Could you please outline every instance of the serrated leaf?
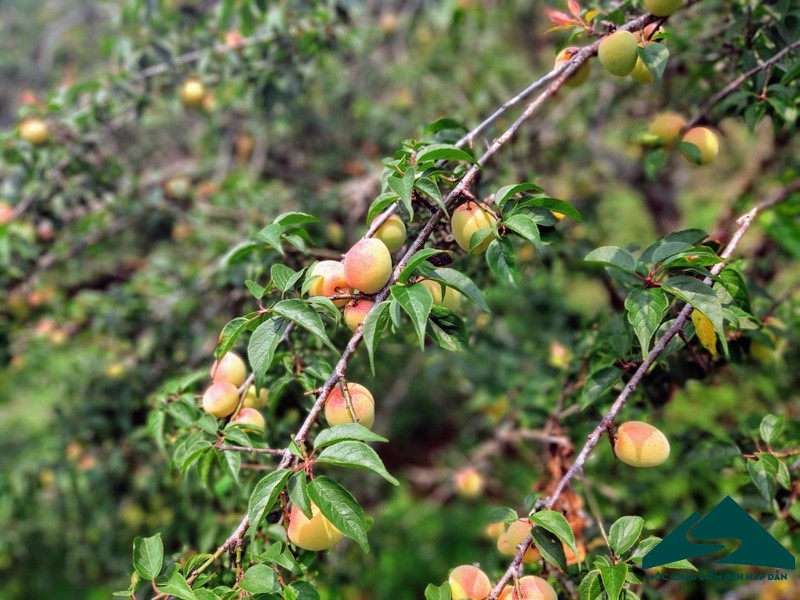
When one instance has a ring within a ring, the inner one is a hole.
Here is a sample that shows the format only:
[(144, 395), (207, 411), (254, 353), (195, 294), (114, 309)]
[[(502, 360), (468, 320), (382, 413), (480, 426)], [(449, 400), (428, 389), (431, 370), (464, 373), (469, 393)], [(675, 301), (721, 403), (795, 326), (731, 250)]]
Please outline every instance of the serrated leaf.
[(658, 79), (662, 79), (669, 57), (669, 52), (666, 46), (660, 43), (650, 43), (643, 46), (637, 46), (637, 52), (639, 57), (651, 73)]
[(609, 600), (618, 600), (624, 586), (629, 566), (625, 563), (619, 563), (610, 567), (600, 567), (599, 569), (604, 588)]
[(248, 345), (248, 360), (254, 375), (256, 386), (263, 387), (265, 375), (273, 360), (275, 351), (285, 332), (288, 322), (281, 318), (271, 318), (257, 327), (251, 336)]
[(281, 236), (283, 229), (278, 223), (273, 223), (268, 225), (258, 232), (255, 236), (256, 239), (272, 247), (282, 255), (285, 253), (281, 246)]
[(444, 582), (440, 587), (429, 583), (425, 590), (425, 600), (450, 600), (452, 592), (448, 582)]
[(596, 600), (602, 597), (603, 593), (599, 570), (593, 569), (587, 573), (581, 582), (578, 589), (579, 597), (580, 600)]
[(303, 470), (299, 470), (291, 475), (288, 481), (287, 488), (290, 501), (302, 511), (304, 515), (310, 519), (312, 515), (310, 500), (308, 495), (307, 488), (306, 474)]
[(543, 191), (541, 187), (531, 183), (522, 183), (518, 184), (514, 184), (502, 187), (495, 194), (494, 201), (496, 205), (501, 207), (504, 203), (517, 194), (527, 192), (541, 193)]
[(384, 301), (373, 306), (362, 323), (363, 333), (363, 337), (368, 354), (372, 374), (375, 375), (375, 366), (374, 357), (377, 346), (381, 336), (387, 325), (389, 318), (389, 314), (390, 302)]
[(557, 537), (552, 533), (541, 527), (532, 527), (531, 534), (534, 543), (545, 560), (565, 571), (567, 567), (563, 546)]
[(418, 152), (416, 158), (417, 164), (434, 161), (444, 160), (449, 161), (467, 162), (471, 164), (476, 162), (475, 158), (468, 152), (449, 144), (432, 144), (427, 146)]
[(279, 469), (264, 476), (256, 485), (251, 494), (248, 504), (248, 515), (250, 522), (250, 531), (252, 535), (255, 535), (259, 525), (264, 516), (273, 506), (292, 472), (286, 469)]
[(784, 427), (784, 421), (783, 417), (777, 416), (772, 414), (768, 414), (761, 421), (759, 429), (762, 440), (769, 445), (773, 444), (778, 438)]
[(311, 499), (319, 508), (323, 515), (337, 528), (344, 534), (357, 542), (364, 552), (369, 552), (369, 546), (367, 536), (366, 519), (360, 506), (350, 493), (338, 483), (324, 476), (318, 476), (308, 485), (308, 492)]
[(271, 307), (272, 312), (297, 323), (299, 325), (321, 339), (328, 347), (335, 351), (336, 350), (325, 331), (324, 325), (319, 315), (307, 301), (299, 299), (289, 299), (278, 302)]
[(577, 549), (574, 534), (568, 522), (562, 513), (551, 510), (542, 510), (531, 515), (531, 520), (534, 524), (547, 530), (554, 534), (572, 550), (575, 555), (577, 555)]
[(260, 299), (267, 293), (267, 288), (260, 285), (253, 280), (247, 279), (245, 281), (245, 285), (251, 293), (256, 299)]
[(296, 272), (290, 268), (280, 263), (277, 263), (272, 265), (270, 273), (272, 281), (281, 292), (286, 292), (293, 288), (295, 285), (303, 275), (303, 271)]
[(613, 386), (621, 379), (622, 372), (619, 368), (612, 366), (607, 366), (592, 372), (586, 380), (582, 391), (581, 410), (586, 408), (598, 399), (610, 391)]
[(430, 292), (426, 287), (417, 285), (409, 286), (393, 285), (390, 291), (392, 297), (409, 316), (411, 320), (418, 337), (421, 349), (424, 349), (425, 330), (427, 325), (427, 321), (433, 302)]
[(370, 223), (374, 220), (376, 216), (384, 211), (388, 207), (396, 202), (399, 198), (398, 194), (391, 192), (385, 192), (377, 197), (370, 206), (367, 216), (367, 222)]
[(239, 583), (239, 587), (248, 592), (256, 594), (261, 593), (268, 593), (274, 590), (276, 572), (270, 567), (265, 564), (255, 564), (246, 570), (242, 579)]
[[(493, 240), (486, 250), (486, 260), (489, 267), (493, 274), (499, 279), (506, 282), (515, 287), (517, 286), (514, 279), (515, 269), (515, 261), (513, 249), (509, 241), (505, 238), (502, 238)], [(473, 238), (480, 233), (476, 232), (473, 236)]]
[(325, 429), (318, 434), (314, 441), (314, 448), (318, 450), (327, 446), (347, 440), (367, 442), (388, 442), (388, 439), (375, 433), (369, 429), (357, 423), (348, 423), (346, 424), (338, 425)]
[(662, 541), (662, 538), (654, 536), (649, 537), (644, 539), (639, 543), (634, 551), (631, 555), (631, 561), (637, 564), (641, 564), (643, 557)]
[(372, 448), (360, 441), (343, 441), (326, 447), (316, 458), (316, 464), (327, 464), (349, 468), (353, 468), (370, 471), (379, 475), (394, 485), (399, 485), (399, 481), (389, 474), (380, 458)]
[(636, 273), (638, 262), (636, 258), (627, 251), (621, 248), (613, 246), (606, 246), (595, 249), (584, 257), (584, 261), (599, 263), (622, 270), (629, 273)]
[(717, 357), (716, 340), (717, 340), (714, 326), (708, 318), (701, 312), (695, 309), (691, 314), (691, 319), (698, 337), (702, 345), (713, 357)]
[(657, 330), (668, 308), (669, 303), (665, 294), (660, 288), (634, 288), (625, 300), (625, 308), (627, 312), (627, 318), (638, 338), (641, 348), (643, 359), (647, 355), (650, 345), (650, 341)]
[(480, 289), (471, 279), (459, 271), (449, 268), (440, 268), (431, 273), (426, 276), (430, 279), (442, 282), (459, 291), (476, 304), (480, 308), (486, 312), (491, 312)]
[(524, 214), (516, 214), (504, 220), (503, 225), (507, 228), (517, 233), (524, 238), (533, 243), (538, 252), (543, 250), (538, 227), (532, 218)]
[(644, 524), (644, 519), (638, 516), (623, 516), (613, 523), (609, 530), (609, 541), (611, 548), (618, 556), (622, 554), (632, 547), (640, 537)]
[(398, 175), (392, 175), (387, 179), (387, 183), (391, 190), (395, 192), (399, 197), (405, 209), (409, 216), (413, 216), (414, 212), (411, 202), (413, 191), (415, 175), (415, 171), (412, 167), (408, 166), (406, 171), (402, 176)]
[(159, 533), (154, 536), (145, 538), (139, 537), (135, 537), (133, 545), (133, 565), (136, 572), (145, 580), (152, 580), (156, 578), (162, 569), (163, 561), (163, 543)]
[(433, 180), (427, 177), (421, 177), (415, 181), (415, 188), (433, 200), (437, 206), (446, 212), (446, 208), (438, 186)]
[(401, 273), (398, 279), (398, 283), (405, 284), (416, 268), (433, 256), (446, 253), (441, 250), (430, 248), (423, 248), (415, 253), (409, 260), (406, 266)]
[(232, 348), (240, 334), (245, 330), (250, 320), (244, 317), (237, 317), (228, 322), (223, 328), (218, 339), (218, 343), (214, 353), (216, 359), (218, 359), (223, 356)]
[(724, 330), (722, 309), (719, 299), (710, 286), (697, 279), (687, 276), (676, 276), (668, 279), (662, 284), (662, 288), (667, 292), (679, 298), (704, 314), (712, 323), (726, 355), (728, 351)]

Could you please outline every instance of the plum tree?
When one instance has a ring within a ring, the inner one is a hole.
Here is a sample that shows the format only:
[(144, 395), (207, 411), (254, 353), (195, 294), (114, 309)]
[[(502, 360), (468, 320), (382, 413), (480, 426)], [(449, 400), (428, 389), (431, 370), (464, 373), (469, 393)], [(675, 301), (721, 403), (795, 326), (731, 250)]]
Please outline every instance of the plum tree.
[(465, 467), (457, 471), (454, 475), (454, 481), (455, 487), (459, 495), (468, 498), (474, 498), (480, 495), (484, 489), (485, 481), (483, 476), (478, 470), (473, 467)]
[(692, 144), (697, 148), (697, 152), (691, 152), (684, 147), (679, 149), (683, 157), (690, 163), (700, 165), (705, 165), (711, 163), (717, 155), (719, 150), (719, 145), (717, 137), (714, 132), (705, 127), (695, 127), (686, 132), (681, 140), (682, 143)]
[(492, 590), (491, 582), (486, 574), (480, 569), (471, 565), (462, 565), (453, 569), (450, 574), (448, 580), (451, 590), (452, 600), (482, 600), (488, 596)]
[(296, 506), (292, 506), (288, 519), (287, 535), (290, 541), (300, 548), (312, 551), (319, 551), (328, 549), (345, 535), (338, 529), (322, 514), (317, 506), (312, 502), (310, 506), (312, 515), (310, 519)]
[(339, 385), (335, 386), (326, 398), (325, 405), (325, 416), (327, 423), (331, 426), (350, 423), (354, 422), (353, 412), (358, 423), (366, 427), (371, 427), (374, 422), (375, 413), (374, 398), (367, 388), (359, 384), (347, 382), (347, 389), (350, 396), (352, 411), (348, 408), (346, 399)]
[(669, 16), (679, 8), (680, 8), (684, 0), (644, 0), (644, 9), (648, 12), (656, 16), (663, 17)]
[(425, 286), (431, 294), (434, 304), (448, 309), (452, 311), (457, 311), (460, 307), (462, 302), (463, 296), (461, 292), (451, 287), (445, 286), (437, 281), (427, 279), (423, 279), (418, 282)]
[(616, 456), (624, 463), (634, 467), (650, 467), (659, 465), (666, 461), (670, 453), (670, 445), (665, 435), (657, 428), (647, 423), (638, 421), (629, 421), (619, 426), (617, 430), (617, 436), (614, 448)]
[(213, 363), (210, 372), (211, 377), (213, 382), (226, 381), (237, 387), (242, 385), (247, 378), (247, 368), (245, 362), (239, 355), (232, 351), (228, 351), (220, 360)]
[(392, 215), (374, 232), (374, 237), (384, 243), (390, 252), (394, 252), (400, 249), (403, 245), (405, 241), (407, 233), (405, 225), (402, 219), (396, 215)]
[(230, 422), (237, 424), (245, 430), (261, 433), (265, 430), (266, 422), (264, 417), (260, 411), (254, 408), (247, 407), (243, 407), (231, 418)]
[[(475, 233), (489, 229), (494, 230), (497, 220), (491, 213), (485, 210), (475, 202), (469, 201), (455, 209), (451, 218), (451, 227), (452, 233), (458, 245), (463, 249), (469, 252), (471, 238)], [(491, 233), (472, 250), (473, 253), (480, 253), (486, 250), (496, 234)]]
[(367, 238), (356, 243), (347, 253), (344, 260), (344, 274), (347, 285), (364, 293), (373, 294), (381, 290), (390, 278), (392, 271), (392, 261), (390, 253), (386, 245), (380, 240), (373, 238)]
[[(500, 553), (507, 556), (514, 556), (520, 543), (531, 533), (532, 525), (528, 519), (518, 519), (509, 525), (508, 529), (500, 534), (497, 539), (497, 548)], [(532, 544), (526, 551), (523, 557), (523, 562), (531, 563), (536, 562), (541, 558), (541, 552)]]
[[(310, 297), (319, 296), (331, 297), (340, 294), (347, 294), (353, 292), (346, 283), (344, 265), (341, 261), (323, 260), (315, 264), (307, 275), (308, 278), (317, 277), (308, 287), (308, 293)], [(335, 300), (334, 304), (340, 307), (345, 305), (348, 301), (345, 299), (341, 300)]]
[(683, 117), (677, 113), (665, 112), (657, 115), (650, 123), (648, 127), (648, 133), (653, 136), (657, 137), (664, 146), (674, 146), (678, 141), (680, 134), (686, 123)]
[[(584, 83), (587, 79), (591, 70), (591, 63), (586, 61), (566, 80), (565, 85), (572, 87), (577, 87)], [(555, 69), (570, 61), (573, 56), (578, 52), (580, 48), (576, 46), (569, 46), (559, 52), (555, 59), (554, 68)]]
[(353, 333), (363, 321), (374, 305), (373, 301), (362, 299), (357, 299), (348, 303), (344, 310), (344, 322)]
[(558, 600), (558, 596), (552, 586), (546, 581), (540, 577), (534, 576), (523, 576), (518, 581), (519, 592), (512, 584), (505, 587), (498, 598), (498, 600)]
[(199, 78), (191, 77), (184, 81), (180, 89), (180, 98), (185, 107), (196, 108), (202, 106), (205, 95), (205, 86)]
[(637, 52), (637, 42), (635, 37), (630, 31), (619, 30), (610, 35), (605, 37), (601, 42), (598, 49), (598, 57), (600, 62), (607, 71), (614, 75), (623, 77), (631, 73), (635, 66), (638, 57)]
[(19, 131), (21, 137), (33, 145), (37, 146), (46, 143), (49, 138), (49, 130), (47, 124), (40, 118), (31, 117), (26, 119), (20, 124)]
[(239, 396), (237, 387), (228, 381), (214, 381), (205, 391), (202, 398), (202, 406), (205, 411), (219, 418), (229, 416), (235, 411), (239, 401)]

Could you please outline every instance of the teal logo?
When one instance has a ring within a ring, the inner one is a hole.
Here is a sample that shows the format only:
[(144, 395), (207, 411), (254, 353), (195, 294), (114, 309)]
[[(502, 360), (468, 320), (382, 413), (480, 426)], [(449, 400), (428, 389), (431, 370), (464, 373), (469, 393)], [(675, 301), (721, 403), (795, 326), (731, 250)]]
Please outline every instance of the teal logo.
[(726, 546), (712, 541), (733, 539), (741, 541), (739, 547), (724, 557), (715, 561), (716, 564), (745, 565), (787, 570), (795, 570), (795, 558), (732, 499), (727, 496), (704, 517), (695, 512), (691, 515), (647, 554), (643, 558), (642, 567), (648, 569), (680, 560), (693, 558), (722, 550)]

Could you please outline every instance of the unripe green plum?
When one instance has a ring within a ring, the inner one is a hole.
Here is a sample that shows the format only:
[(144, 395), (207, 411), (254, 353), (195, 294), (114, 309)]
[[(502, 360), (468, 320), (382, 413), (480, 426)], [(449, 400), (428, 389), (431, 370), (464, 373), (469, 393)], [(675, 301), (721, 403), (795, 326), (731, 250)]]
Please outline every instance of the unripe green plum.
[[(497, 546), (500, 553), (507, 556), (514, 556), (520, 543), (531, 533), (532, 526), (529, 520), (525, 519), (519, 519), (509, 525), (508, 529), (498, 537)], [(523, 556), (523, 562), (531, 563), (536, 562), (542, 557), (536, 545), (530, 545)]]
[[(451, 227), (452, 233), (457, 243), (462, 249), (469, 251), (471, 238), (476, 232), (494, 228), (497, 220), (493, 215), (474, 202), (470, 201), (455, 209), (451, 218)], [(477, 253), (484, 252), (495, 237), (494, 233), (485, 238), (472, 252)]]
[(535, 576), (524, 576), (519, 579), (519, 594), (513, 585), (507, 585), (503, 590), (497, 600), (558, 600), (558, 596), (550, 584), (542, 578)]
[(669, 146), (673, 146), (678, 142), (679, 136), (686, 123), (682, 116), (676, 113), (667, 112), (657, 115), (649, 125), (648, 130), (649, 134), (659, 138), (662, 144)]
[(644, 0), (644, 10), (656, 16), (665, 17), (670, 15), (681, 7), (683, 0)]
[(453, 569), (450, 574), (448, 580), (451, 590), (452, 600), (482, 600), (488, 596), (492, 590), (491, 582), (486, 574), (480, 569), (471, 565), (462, 565)]
[[(310, 297), (319, 296), (331, 297), (336, 295), (340, 295), (352, 293), (352, 289), (347, 284), (345, 278), (345, 270), (344, 265), (341, 261), (325, 260), (316, 263), (306, 277), (317, 277), (308, 288), (308, 294)], [(335, 300), (334, 304), (340, 307), (346, 304), (349, 300), (344, 299), (340, 300)]]
[(269, 398), (269, 390), (265, 388), (261, 389), (258, 395), (256, 393), (256, 389), (254, 385), (251, 385), (247, 390), (243, 403), (243, 407), (250, 408), (262, 408), (267, 406)]
[(374, 301), (359, 299), (350, 302), (344, 309), (344, 321), (348, 328), (353, 332), (355, 332), (357, 328), (363, 321), (374, 305)]
[(391, 215), (377, 230), (374, 235), (374, 238), (378, 239), (384, 243), (390, 252), (394, 252), (401, 248), (405, 242), (407, 233), (405, 225), (402, 219), (396, 215)]
[[(587, 60), (565, 81), (565, 85), (571, 87), (577, 87), (584, 83), (587, 79), (591, 70), (591, 63)], [(575, 45), (562, 49), (556, 57), (554, 64), (554, 69), (558, 68), (562, 65), (570, 61), (573, 56), (581, 49)]]
[(695, 127), (686, 132), (681, 140), (682, 143), (690, 143), (697, 147), (700, 155), (698, 161), (697, 157), (682, 149), (680, 150), (683, 157), (690, 163), (700, 165), (705, 165), (711, 163), (717, 155), (719, 150), (719, 145), (717, 137), (710, 129), (703, 127)]
[(381, 290), (387, 283), (392, 273), (392, 260), (389, 250), (383, 242), (374, 238), (367, 238), (356, 243), (347, 253), (344, 260), (344, 272), (347, 285), (368, 294), (374, 294)]
[(237, 387), (231, 383), (226, 381), (216, 381), (209, 386), (205, 391), (202, 398), (202, 406), (205, 411), (217, 417), (226, 417), (230, 415), (235, 411), (239, 401), (239, 396)]
[(312, 516), (310, 520), (297, 506), (292, 506), (288, 520), (287, 536), (291, 542), (300, 548), (312, 551), (319, 551), (328, 549), (345, 535), (331, 523), (319, 510), (315, 504), (311, 503)]
[[(374, 424), (375, 411), (374, 398), (367, 388), (357, 383), (347, 383), (347, 387), (350, 397), (352, 408), (358, 423), (368, 428)], [(326, 398), (325, 405), (325, 417), (329, 426), (353, 423), (354, 420), (340, 386), (336, 385)]]
[(261, 412), (254, 408), (243, 407), (232, 417), (230, 422), (237, 424), (243, 429), (261, 434), (265, 430), (266, 422)]
[(619, 426), (617, 432), (617, 438), (614, 448), (616, 456), (623, 462), (634, 467), (650, 467), (659, 465), (666, 461), (670, 453), (670, 446), (668, 440), (660, 430), (647, 423), (636, 421), (630, 421)]
[(631, 78), (636, 82), (642, 84), (647, 84), (651, 83), (656, 79), (652, 73), (641, 59), (638, 56), (634, 67), (630, 74)]
[(247, 377), (247, 370), (246, 365), (241, 357), (234, 352), (228, 351), (220, 360), (213, 363), (210, 371), (211, 377), (213, 382), (225, 381), (230, 383), (237, 387), (242, 385), (245, 381)]
[(629, 31), (618, 30), (614, 33), (604, 38), (599, 45), (598, 54), (599, 60), (605, 69), (614, 75), (623, 77), (631, 73), (635, 66), (638, 57), (637, 52), (637, 44), (635, 36)]
[(444, 286), (437, 281), (424, 279), (419, 282), (427, 288), (431, 294), (432, 298), (434, 304), (448, 309), (452, 311), (458, 310), (461, 305), (463, 296), (460, 291), (450, 287)]

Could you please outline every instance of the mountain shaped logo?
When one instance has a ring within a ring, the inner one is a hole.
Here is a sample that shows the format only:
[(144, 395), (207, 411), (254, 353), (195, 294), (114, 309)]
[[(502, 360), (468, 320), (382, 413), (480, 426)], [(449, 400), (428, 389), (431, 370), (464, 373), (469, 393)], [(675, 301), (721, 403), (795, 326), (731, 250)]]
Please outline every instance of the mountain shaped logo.
[[(782, 546), (730, 497), (728, 495), (704, 517), (695, 512), (643, 557), (642, 567), (648, 569), (684, 559), (688, 559), (724, 549), (725, 545), (707, 542), (734, 539), (741, 542), (738, 548), (726, 556), (713, 562), (720, 564), (745, 565), (787, 570), (795, 570), (795, 557)], [(694, 540), (707, 543), (696, 543)]]

